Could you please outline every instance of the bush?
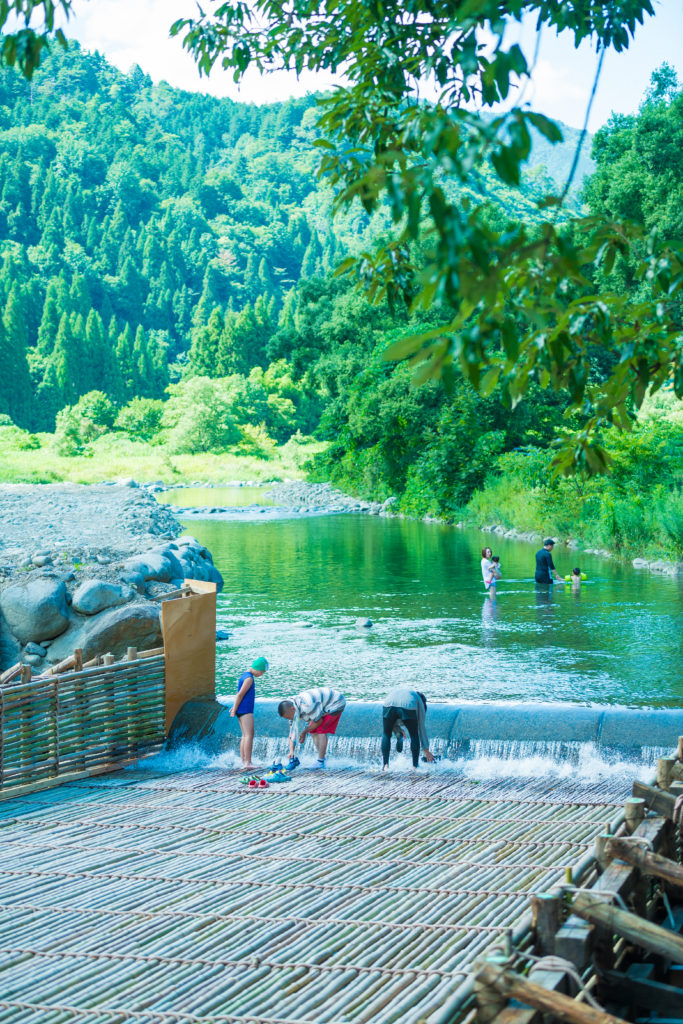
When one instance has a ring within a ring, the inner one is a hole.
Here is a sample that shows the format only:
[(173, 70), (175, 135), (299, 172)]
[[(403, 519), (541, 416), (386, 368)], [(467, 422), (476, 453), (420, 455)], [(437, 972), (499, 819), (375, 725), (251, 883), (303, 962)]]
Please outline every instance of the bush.
[(161, 427), (164, 408), (164, 401), (157, 399), (135, 397), (125, 406), (119, 412), (114, 425), (118, 429), (124, 431), (137, 438), (149, 441), (157, 435)]
[(107, 396), (99, 391), (91, 391), (82, 396), (74, 406), (67, 406), (57, 414), (54, 444), (59, 454), (67, 457), (87, 453), (87, 445), (111, 429), (116, 417), (116, 408)]
[(234, 398), (228, 385), (229, 379), (212, 379), (205, 377), (193, 377), (168, 387), (170, 397), (163, 410), (162, 425), (168, 433), (168, 450), (173, 453), (222, 452), (242, 439), (234, 413)]

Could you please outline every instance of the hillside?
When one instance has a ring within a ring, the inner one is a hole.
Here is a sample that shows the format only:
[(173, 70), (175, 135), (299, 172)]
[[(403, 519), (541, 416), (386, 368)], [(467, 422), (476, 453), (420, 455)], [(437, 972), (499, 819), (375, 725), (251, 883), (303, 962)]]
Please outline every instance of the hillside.
[[(0, 344), (6, 371), (0, 383), (0, 412), (31, 431), (53, 429), (57, 412), (92, 390), (104, 391), (118, 409), (134, 398), (162, 399), (170, 381), (179, 379), (194, 341), (194, 370), (205, 373), (215, 363), (217, 344), (207, 346), (206, 331), (223, 336), (219, 372), (242, 372), (268, 365), (267, 343), (274, 332), (290, 320), (298, 281), (327, 275), (345, 252), (365, 246), (384, 226), (380, 215), (371, 223), (361, 210), (332, 222), (329, 193), (315, 178), (315, 96), (262, 107), (183, 92), (151, 81), (137, 66), (124, 76), (98, 54), (87, 54), (73, 42), (66, 53), (55, 47), (29, 84), (15, 71), (0, 68), (0, 298), (4, 306)], [(549, 183), (538, 173), (525, 191), (505, 189), (491, 176), (484, 182), (501, 206), (518, 216), (534, 216), (534, 199)], [(538, 144), (538, 160), (562, 179), (572, 157), (571, 142), (560, 144), (552, 155)]]

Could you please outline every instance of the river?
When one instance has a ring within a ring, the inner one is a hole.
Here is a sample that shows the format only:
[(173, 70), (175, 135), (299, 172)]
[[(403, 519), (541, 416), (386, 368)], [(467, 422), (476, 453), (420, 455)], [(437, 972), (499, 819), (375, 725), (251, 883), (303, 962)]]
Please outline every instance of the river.
[[(539, 590), (533, 582), (535, 545), (429, 523), (354, 514), (267, 518), (255, 512), (226, 518), (184, 521), (188, 531), (208, 546), (226, 582), (218, 603), (218, 626), (231, 631), (230, 639), (217, 645), (218, 693), (232, 693), (236, 677), (256, 655), (265, 654), (272, 667), (257, 684), (260, 696), (284, 695), (311, 685), (335, 685), (351, 697), (378, 699), (393, 685), (408, 684), (437, 700), (533, 701), (644, 707), (679, 707), (682, 696), (683, 579), (653, 575), (607, 559), (556, 548), (554, 559), (563, 576), (578, 564), (588, 577), (578, 594), (562, 584)], [(182, 490), (161, 495), (161, 500), (184, 505), (214, 503), (246, 504), (264, 499), (258, 490), (244, 488), (231, 492)], [(489, 544), (501, 557), (503, 576), (495, 603), (484, 593), (480, 569), (481, 548)], [(373, 620), (371, 630), (355, 626), (359, 616)]]

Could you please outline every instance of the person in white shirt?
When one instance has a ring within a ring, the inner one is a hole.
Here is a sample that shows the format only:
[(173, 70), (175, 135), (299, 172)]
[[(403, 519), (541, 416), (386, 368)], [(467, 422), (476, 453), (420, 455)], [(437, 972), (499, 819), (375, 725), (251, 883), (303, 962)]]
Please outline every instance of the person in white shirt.
[(324, 768), (329, 735), (335, 734), (342, 713), (346, 704), (346, 699), (342, 693), (329, 687), (317, 687), (284, 700), (278, 705), (278, 715), (290, 721), (289, 740), (290, 761), (287, 767), (290, 771), (300, 763), (296, 757), (296, 742), (304, 743), (307, 735), (311, 735), (318, 754), (317, 763), (312, 767), (320, 769)]

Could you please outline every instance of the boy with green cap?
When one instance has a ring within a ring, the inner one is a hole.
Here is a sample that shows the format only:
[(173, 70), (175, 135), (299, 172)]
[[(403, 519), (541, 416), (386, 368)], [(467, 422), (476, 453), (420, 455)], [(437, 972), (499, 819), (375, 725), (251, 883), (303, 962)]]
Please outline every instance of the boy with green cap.
[(238, 691), (229, 715), (238, 717), (242, 735), (240, 742), (240, 753), (243, 769), (252, 769), (256, 767), (251, 762), (254, 733), (255, 678), (263, 675), (269, 667), (266, 659), (260, 656), (253, 661), (251, 668), (240, 675), (238, 682)]

